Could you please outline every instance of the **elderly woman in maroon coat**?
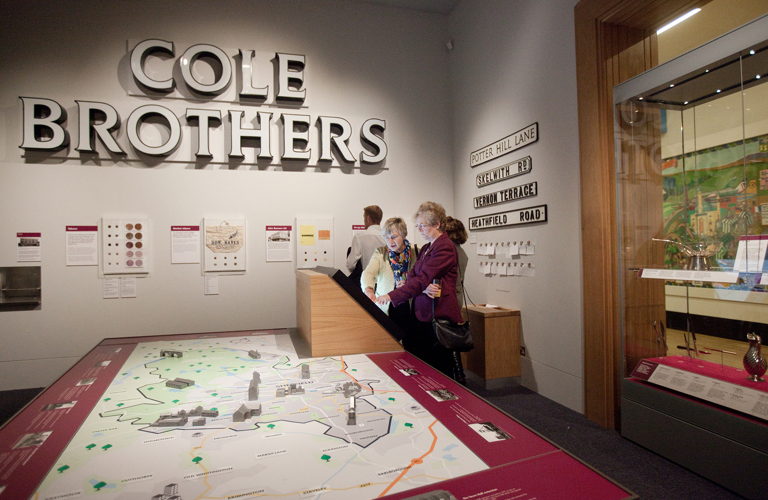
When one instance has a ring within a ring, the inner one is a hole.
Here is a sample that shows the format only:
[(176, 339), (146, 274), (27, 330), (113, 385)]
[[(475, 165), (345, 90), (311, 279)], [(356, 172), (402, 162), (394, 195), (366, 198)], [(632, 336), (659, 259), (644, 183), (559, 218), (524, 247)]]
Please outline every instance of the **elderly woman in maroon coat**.
[[(421, 248), (417, 260), (404, 285), (386, 294), (376, 298), (376, 302), (383, 305), (391, 302), (396, 306), (412, 298), (416, 319), (416, 327), (406, 335), (402, 342), (405, 348), (447, 375), (451, 376), (453, 365), (453, 353), (439, 344), (432, 325), (433, 318), (447, 319), (458, 323), (463, 321), (456, 293), (456, 284), (458, 277), (458, 258), (454, 243), (444, 233), (446, 214), (444, 209), (439, 203), (425, 202), (419, 208), (415, 216), (416, 228), (428, 243)], [(435, 286), (430, 286), (436, 278), (441, 280), (440, 290)]]

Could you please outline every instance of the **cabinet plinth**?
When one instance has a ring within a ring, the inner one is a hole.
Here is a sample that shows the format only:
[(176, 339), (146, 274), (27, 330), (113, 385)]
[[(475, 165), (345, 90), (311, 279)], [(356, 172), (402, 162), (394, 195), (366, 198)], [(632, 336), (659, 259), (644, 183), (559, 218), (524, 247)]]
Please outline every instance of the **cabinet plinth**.
[(475, 345), (474, 350), (463, 354), (463, 361), (467, 370), (486, 380), (500, 379), (520, 376), (520, 328), (521, 314), (519, 310), (508, 309), (499, 307), (489, 308), (482, 305), (477, 306), (468, 306), (467, 310)]

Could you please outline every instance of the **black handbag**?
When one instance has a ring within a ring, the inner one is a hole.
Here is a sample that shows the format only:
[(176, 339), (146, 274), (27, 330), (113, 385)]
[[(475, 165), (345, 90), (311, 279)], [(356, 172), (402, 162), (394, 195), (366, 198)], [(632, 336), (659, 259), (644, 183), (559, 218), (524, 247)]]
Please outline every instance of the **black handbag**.
[[(440, 345), (449, 350), (460, 352), (466, 352), (471, 351), (474, 347), (474, 342), (469, 321), (458, 323), (445, 319), (438, 319), (434, 317), (434, 310), (435, 306), (434, 299), (432, 303), (433, 315), (433, 327)], [(460, 265), (459, 267), (459, 276), (461, 276)], [(458, 262), (458, 253), (457, 255), (457, 264)]]
[(464, 352), (471, 351), (474, 347), (474, 343), (469, 321), (462, 323), (456, 323), (446, 319), (433, 319), (434, 329), (439, 343), (445, 348), (453, 351)]

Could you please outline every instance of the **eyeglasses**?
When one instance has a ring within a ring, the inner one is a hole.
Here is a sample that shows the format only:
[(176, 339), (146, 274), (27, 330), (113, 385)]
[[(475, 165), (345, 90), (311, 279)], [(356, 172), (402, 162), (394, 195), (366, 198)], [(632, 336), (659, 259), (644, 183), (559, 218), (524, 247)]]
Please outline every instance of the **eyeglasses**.
[(417, 231), (418, 230), (422, 230), (425, 228), (432, 227), (432, 224), (430, 224), (418, 223), (420, 224), (416, 224)]

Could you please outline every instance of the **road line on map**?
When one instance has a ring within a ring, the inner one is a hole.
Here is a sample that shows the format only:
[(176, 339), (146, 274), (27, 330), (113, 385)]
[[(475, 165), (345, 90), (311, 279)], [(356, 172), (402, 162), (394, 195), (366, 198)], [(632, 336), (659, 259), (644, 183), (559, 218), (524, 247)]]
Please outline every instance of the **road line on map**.
[(435, 433), (432, 428), (438, 421), (436, 419), (428, 428), (433, 437), (433, 440), (429, 450), (424, 454), (420, 457), (416, 459), (412, 459), (411, 462), (401, 473), (379, 496), (380, 497), (386, 495), (391, 488), (404, 477), (405, 474), (410, 470), (412, 466), (423, 463), (423, 459), (434, 451), (435, 446), (437, 441), (437, 437)]

